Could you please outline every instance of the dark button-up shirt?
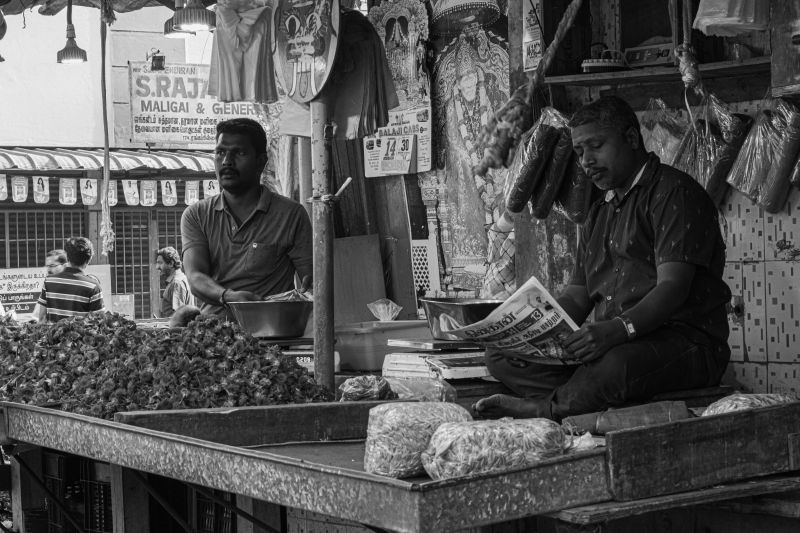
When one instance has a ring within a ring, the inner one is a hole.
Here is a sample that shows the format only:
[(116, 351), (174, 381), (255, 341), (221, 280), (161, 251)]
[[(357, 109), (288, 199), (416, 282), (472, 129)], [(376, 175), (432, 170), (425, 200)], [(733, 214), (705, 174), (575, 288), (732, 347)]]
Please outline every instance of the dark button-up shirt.
[[(181, 228), (183, 252), (194, 247), (204, 248), (208, 253), (210, 260), (210, 276), (223, 287), (233, 290), (246, 290), (263, 297), (292, 289), (295, 272), (302, 278), (312, 274), (312, 231), (310, 219), (302, 206), (297, 202), (270, 192), (266, 187), (262, 186), (258, 205), (248, 219), (239, 224), (226, 205), (223, 193), (188, 206), (182, 215)], [(202, 303), (201, 311), (224, 316), (225, 311), (223, 307)]]
[(697, 268), (687, 301), (667, 322), (685, 333), (693, 340), (703, 344), (726, 343), (729, 331), (725, 306), (732, 294), (722, 278), (725, 259), (725, 246), (720, 229), (717, 209), (704, 189), (688, 175), (660, 162), (652, 153), (639, 179), (622, 199), (610, 194), (594, 204), (581, 231), (578, 255), (571, 284), (585, 285), (595, 308), (595, 317), (599, 320), (612, 319), (634, 306), (656, 286), (658, 265), (668, 262), (692, 263)]

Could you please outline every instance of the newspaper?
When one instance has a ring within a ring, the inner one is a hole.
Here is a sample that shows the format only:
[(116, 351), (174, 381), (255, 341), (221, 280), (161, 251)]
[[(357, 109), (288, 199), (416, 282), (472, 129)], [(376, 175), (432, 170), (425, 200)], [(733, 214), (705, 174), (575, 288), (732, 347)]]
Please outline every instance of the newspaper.
[(484, 319), (466, 326), (459, 324), (447, 315), (439, 315), (438, 320), (442, 331), (459, 339), (470, 341), (485, 347), (500, 350), (505, 354), (527, 361), (548, 364), (579, 363), (568, 358), (560, 342), (564, 337), (579, 328), (549, 292), (536, 278), (532, 277), (510, 297)]

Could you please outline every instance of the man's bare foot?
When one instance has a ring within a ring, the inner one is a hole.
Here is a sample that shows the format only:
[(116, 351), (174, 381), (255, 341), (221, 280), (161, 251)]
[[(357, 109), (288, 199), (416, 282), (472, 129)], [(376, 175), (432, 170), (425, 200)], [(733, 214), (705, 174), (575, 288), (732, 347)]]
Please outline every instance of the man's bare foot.
[(473, 412), (480, 418), (484, 418), (493, 419), (505, 417), (522, 418), (540, 418), (538, 417), (550, 418), (549, 408), (546, 404), (547, 400), (543, 400), (517, 397), (504, 394), (496, 394), (489, 397), (481, 399), (473, 405)]

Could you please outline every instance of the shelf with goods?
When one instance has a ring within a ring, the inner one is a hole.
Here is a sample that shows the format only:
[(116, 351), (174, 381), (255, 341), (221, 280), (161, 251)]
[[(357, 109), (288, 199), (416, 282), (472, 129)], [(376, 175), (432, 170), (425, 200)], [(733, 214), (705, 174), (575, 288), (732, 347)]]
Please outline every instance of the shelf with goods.
[[(650, 84), (680, 81), (680, 73), (676, 65), (663, 67), (649, 67), (637, 69), (555, 76), (548, 76), (545, 80), (546, 84), (552, 86), (602, 86), (646, 83)], [(771, 56), (761, 56), (743, 60), (725, 61), (699, 64), (700, 73), (703, 79), (765, 75), (769, 75), (771, 67)]]

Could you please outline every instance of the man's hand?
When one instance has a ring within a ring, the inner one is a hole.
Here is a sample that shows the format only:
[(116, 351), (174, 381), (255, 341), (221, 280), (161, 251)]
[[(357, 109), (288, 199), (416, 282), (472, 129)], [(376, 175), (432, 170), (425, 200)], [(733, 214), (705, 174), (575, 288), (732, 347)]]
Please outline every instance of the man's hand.
[(563, 346), (570, 358), (579, 360), (585, 363), (596, 359), (602, 356), (611, 348), (624, 342), (627, 338), (627, 333), (623, 321), (616, 319), (592, 323), (585, 325), (565, 338)]
[(249, 291), (240, 291), (228, 290), (225, 294), (225, 303), (237, 302), (256, 301), (260, 301), (263, 299), (254, 293)]

